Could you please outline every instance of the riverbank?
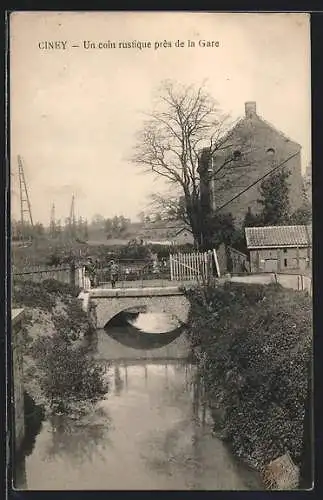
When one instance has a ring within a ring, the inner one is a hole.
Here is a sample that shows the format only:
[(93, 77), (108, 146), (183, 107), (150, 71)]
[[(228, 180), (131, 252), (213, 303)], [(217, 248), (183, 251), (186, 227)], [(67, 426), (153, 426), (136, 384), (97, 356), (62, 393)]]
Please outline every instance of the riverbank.
[(277, 285), (250, 285), (235, 283), (228, 283), (207, 291), (206, 296), (199, 288), (187, 292), (191, 305), (188, 331), (194, 355), (204, 382), (208, 404), (212, 411), (215, 424), (215, 433), (228, 443), (234, 454), (262, 473), (270, 462), (288, 453), (296, 465), (302, 466), (304, 412), (308, 379), (308, 364), (312, 354), (312, 305), (310, 297), (306, 293), (285, 289)]
[[(41, 283), (22, 281), (15, 282), (12, 291), (12, 301), (13, 307), (24, 307), (25, 317), (23, 337), (23, 381), (25, 390), (37, 405), (41, 405), (47, 414), (56, 410), (73, 412), (77, 411), (83, 413), (91, 407), (96, 395), (96, 390), (99, 395), (105, 392), (101, 370), (83, 346), (83, 338), (92, 334), (92, 326), (77, 297), (79, 291), (63, 283), (52, 280), (47, 280)], [(93, 382), (93, 390), (89, 387)]]

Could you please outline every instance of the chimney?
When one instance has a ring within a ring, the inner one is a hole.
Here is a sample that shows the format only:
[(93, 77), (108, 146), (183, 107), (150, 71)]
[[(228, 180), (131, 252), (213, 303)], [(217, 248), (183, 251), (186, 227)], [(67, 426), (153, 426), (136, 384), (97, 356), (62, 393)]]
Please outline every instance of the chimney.
[(254, 101), (250, 101), (245, 103), (245, 114), (246, 118), (251, 118), (255, 116), (256, 116), (256, 102)]

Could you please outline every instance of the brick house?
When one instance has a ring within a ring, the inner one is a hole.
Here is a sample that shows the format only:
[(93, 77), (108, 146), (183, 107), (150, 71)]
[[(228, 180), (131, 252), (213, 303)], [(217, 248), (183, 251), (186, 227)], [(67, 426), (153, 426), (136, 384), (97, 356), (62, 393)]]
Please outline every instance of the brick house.
[(172, 240), (175, 245), (183, 245), (188, 244), (193, 245), (194, 243), (194, 238), (192, 233), (188, 228), (184, 227), (182, 227), (182, 228), (175, 230), (171, 237)]
[(311, 273), (312, 251), (312, 235), (311, 226), (299, 225), (297, 226), (281, 226), (253, 227), (245, 228), (245, 237), (250, 259), (250, 268), (251, 272), (306, 273)]
[[(301, 146), (286, 136), (258, 115), (255, 102), (245, 102), (245, 115), (228, 134), (224, 149), (217, 151), (211, 161), (210, 170), (213, 171), (230, 158), (235, 159), (227, 164), (225, 177), (220, 181), (210, 180), (211, 204), (213, 209), (217, 209), (231, 200), (245, 189), (268, 173), (277, 165), (288, 158), (293, 156), (284, 166), (291, 172), (288, 179), (289, 187), (289, 199), (292, 212), (300, 207), (303, 199), (303, 182), (301, 168)], [(258, 202), (260, 195), (259, 190), (261, 182), (259, 182), (238, 197), (221, 210), (222, 213), (231, 213), (235, 219), (237, 225), (241, 225), (248, 208), (255, 214), (259, 213), (262, 207)]]
[(152, 223), (145, 225), (142, 231), (142, 237), (144, 241), (153, 242), (162, 242), (164, 241), (168, 243), (180, 245), (189, 244), (194, 244), (194, 238), (191, 231), (185, 224), (180, 221), (157, 221)]

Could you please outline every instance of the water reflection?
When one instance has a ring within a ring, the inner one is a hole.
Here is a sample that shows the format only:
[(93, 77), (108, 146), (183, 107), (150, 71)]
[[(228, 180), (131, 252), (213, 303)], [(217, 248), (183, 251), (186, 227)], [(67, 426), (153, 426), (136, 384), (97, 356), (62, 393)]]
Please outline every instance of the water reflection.
[(120, 369), (118, 365), (117, 364), (114, 368), (114, 388), (115, 394), (119, 396), (121, 393), (124, 386), (124, 382), (122, 378), (120, 373)]
[(18, 490), (26, 490), (28, 486), (27, 485), (26, 461), (24, 456), (21, 456), (16, 459), (14, 464), (13, 479), (13, 487)]
[(100, 454), (104, 460), (104, 455), (103, 451), (110, 445), (109, 434), (108, 436), (110, 420), (107, 412), (100, 408), (97, 408), (95, 413), (85, 418), (75, 420), (63, 415), (54, 415), (46, 422), (44, 431), (47, 433), (47, 445), (44, 454), (47, 460), (63, 459), (76, 465), (86, 462), (91, 462), (94, 455)]
[(22, 444), (20, 453), (14, 458), (13, 475), (13, 484), (15, 489), (27, 489), (27, 484), (26, 467), (25, 458), (30, 455), (31, 455), (35, 447), (37, 435), (41, 432), (45, 415), (44, 408), (40, 405), (36, 404), (32, 397), (25, 391), (24, 394), (24, 408), (25, 416), (24, 414), (25, 426), (25, 436)]

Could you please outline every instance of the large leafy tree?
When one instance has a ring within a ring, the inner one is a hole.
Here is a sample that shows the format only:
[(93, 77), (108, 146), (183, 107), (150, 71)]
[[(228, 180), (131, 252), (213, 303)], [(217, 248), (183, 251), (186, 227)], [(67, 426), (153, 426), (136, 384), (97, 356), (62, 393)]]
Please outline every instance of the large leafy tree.
[(302, 203), (300, 207), (292, 213), (290, 219), (290, 223), (296, 225), (298, 224), (303, 225), (310, 224), (312, 220), (312, 214), (311, 191), (311, 186), (309, 189), (308, 183), (309, 183), (308, 179), (305, 179), (303, 184), (302, 197)]
[[(223, 185), (224, 178), (229, 171), (232, 177), (232, 168), (234, 160), (232, 138), (230, 132), (232, 125), (220, 111), (216, 102), (202, 87), (183, 86), (169, 82), (164, 82), (159, 90), (154, 108), (147, 116), (147, 118), (138, 134), (132, 161), (148, 172), (152, 172), (177, 188), (179, 198), (185, 203), (181, 213), (188, 222), (198, 247), (205, 246), (205, 211), (210, 211), (206, 205), (207, 193), (211, 185)], [(219, 155), (218, 163), (211, 167), (211, 160), (215, 157), (216, 153), (224, 150), (228, 153)], [(209, 162), (204, 162), (201, 166), (201, 153), (208, 156)], [(244, 144), (238, 144), (240, 151)], [(204, 183), (204, 197), (201, 191)]]
[(243, 228), (248, 227), (253, 227), (262, 226), (263, 224), (263, 219), (262, 214), (254, 214), (251, 210), (250, 208), (249, 208), (245, 215), (243, 224)]
[(232, 245), (235, 237), (236, 230), (234, 224), (234, 219), (232, 214), (228, 213), (220, 214), (222, 213), (217, 213), (211, 215), (207, 218), (205, 227), (206, 229), (206, 235), (208, 240), (213, 247), (218, 247), (221, 243), (225, 243), (227, 245)]
[(289, 190), (288, 180), (290, 173), (288, 170), (283, 168), (274, 172), (268, 177), (263, 180), (260, 186), (260, 191), (261, 197), (258, 201), (262, 206), (262, 220), (264, 225), (276, 225), (289, 223), (290, 217)]
[(112, 218), (106, 218), (104, 221), (104, 229), (107, 236), (108, 237), (119, 237), (125, 232), (128, 227), (130, 223), (130, 220), (121, 215), (119, 216), (115, 216)]

